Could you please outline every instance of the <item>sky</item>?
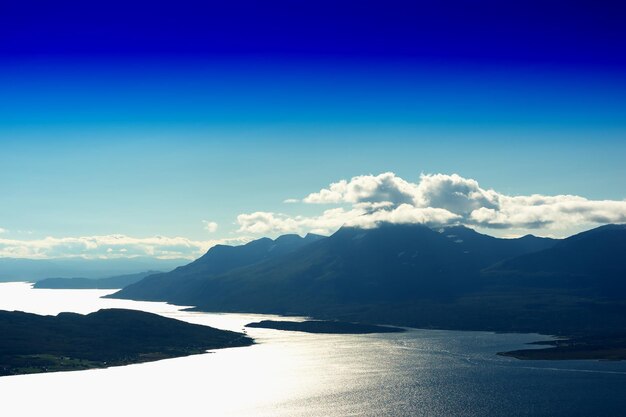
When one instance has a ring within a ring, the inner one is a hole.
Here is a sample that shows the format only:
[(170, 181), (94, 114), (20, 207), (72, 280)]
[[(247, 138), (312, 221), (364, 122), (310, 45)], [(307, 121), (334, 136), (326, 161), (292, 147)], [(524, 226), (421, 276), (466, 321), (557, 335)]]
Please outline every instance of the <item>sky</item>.
[(508, 237), (526, 234), (561, 237), (609, 222), (626, 222), (626, 10), (616, 2), (389, 1), (383, 2), (289, 2), (285, 1), (195, 2), (7, 2), (0, 5), (0, 256), (43, 258), (73, 256), (99, 257), (144, 256), (195, 258), (216, 243), (238, 244), (260, 236), (312, 232), (328, 234), (345, 224), (371, 228), (382, 221), (433, 225), (464, 224), (489, 234)]

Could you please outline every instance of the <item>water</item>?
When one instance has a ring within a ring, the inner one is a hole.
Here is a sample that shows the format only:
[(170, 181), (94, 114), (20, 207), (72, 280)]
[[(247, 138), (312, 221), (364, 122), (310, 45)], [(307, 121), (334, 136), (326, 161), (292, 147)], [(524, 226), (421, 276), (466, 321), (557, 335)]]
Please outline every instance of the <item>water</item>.
[[(174, 416), (178, 415), (225, 416), (331, 417), (348, 416), (620, 416), (626, 409), (626, 363), (593, 361), (521, 361), (494, 355), (499, 351), (520, 348), (525, 343), (546, 338), (545, 336), (478, 332), (415, 330), (400, 334), (368, 335), (317, 335), (261, 329), (247, 329), (248, 333), (260, 343), (255, 346), (220, 350), (206, 354), (100, 370), (0, 377), (0, 404), (3, 416)], [(35, 290), (25, 283), (0, 283), (0, 309), (50, 314), (66, 311), (85, 313), (103, 308), (120, 307), (144, 310), (187, 321), (241, 332), (244, 324), (272, 316), (243, 314), (211, 314), (180, 311), (180, 307), (159, 303), (113, 300), (98, 298), (112, 291), (98, 290)]]

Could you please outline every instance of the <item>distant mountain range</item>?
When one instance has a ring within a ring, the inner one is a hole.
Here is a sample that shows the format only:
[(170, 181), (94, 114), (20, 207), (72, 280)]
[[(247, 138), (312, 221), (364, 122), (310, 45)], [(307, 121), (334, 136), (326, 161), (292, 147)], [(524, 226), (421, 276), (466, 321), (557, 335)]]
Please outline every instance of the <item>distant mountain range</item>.
[(536, 331), (571, 334), (626, 329), (626, 225), (607, 225), (561, 240), (525, 236), (517, 239), (502, 239), (484, 235), (465, 227), (433, 229), (419, 225), (384, 225), (374, 229), (342, 228), (330, 237), (286, 235), (274, 240), (264, 238), (238, 247), (216, 246), (196, 261), (167, 273), (149, 276), (111, 296), (139, 300), (166, 301), (209, 311), (232, 311), (308, 315), (316, 317), (431, 328), (513, 331)]
[(89, 279), (91, 278), (49, 278), (38, 281), (33, 285), (34, 288), (43, 289), (120, 289), (139, 281), (149, 275), (160, 273), (160, 271), (147, 271), (142, 273), (120, 275), (111, 277)]
[(168, 271), (190, 262), (185, 259), (160, 259), (145, 257), (136, 257), (132, 258), (96, 259), (70, 258), (42, 259), (0, 258), (0, 282), (13, 281), (38, 281), (46, 278), (57, 277), (63, 278), (82, 277), (91, 279), (108, 277), (127, 274), (133, 274), (151, 270), (155, 271)]

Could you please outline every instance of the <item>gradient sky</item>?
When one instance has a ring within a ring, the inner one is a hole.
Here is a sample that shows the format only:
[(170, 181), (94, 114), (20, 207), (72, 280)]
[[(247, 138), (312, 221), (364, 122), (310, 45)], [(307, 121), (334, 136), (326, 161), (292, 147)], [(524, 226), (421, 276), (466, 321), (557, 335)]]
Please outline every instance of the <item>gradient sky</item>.
[[(236, 221), (238, 214), (258, 211), (310, 216), (320, 212), (319, 206), (282, 203), (287, 198), (302, 198), (344, 178), (390, 171), (409, 181), (418, 182), (421, 173), (456, 173), (506, 195), (578, 195), (588, 199), (624, 201), (626, 195), (626, 11), (615, 2), (494, 2), (490, 1), (282, 2), (125, 2), (10, 2), (0, 7), (0, 218), (1, 238), (13, 241), (119, 234), (140, 238), (167, 236), (206, 242), (243, 236)], [(217, 231), (209, 232), (202, 220), (218, 223)]]

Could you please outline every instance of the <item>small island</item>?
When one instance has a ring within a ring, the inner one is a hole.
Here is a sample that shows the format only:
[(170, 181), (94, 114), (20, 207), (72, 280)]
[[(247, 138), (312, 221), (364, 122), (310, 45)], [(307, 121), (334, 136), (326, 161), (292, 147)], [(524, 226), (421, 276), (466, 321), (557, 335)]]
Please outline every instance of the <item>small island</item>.
[(180, 321), (141, 311), (120, 309), (104, 309), (90, 314), (62, 313), (56, 316), (44, 316), (21, 312), (0, 311), (0, 376), (47, 372), (81, 370), (131, 364), (203, 353), (207, 350), (250, 345), (254, 343), (252, 339), (243, 334)]
[(279, 330), (326, 334), (360, 334), (383, 333), (397, 333), (406, 331), (402, 328), (385, 326), (335, 321), (328, 321), (314, 320), (298, 322), (292, 321), (284, 321), (264, 320), (262, 321), (248, 324), (244, 327), (258, 328), (262, 328)]
[(551, 341), (542, 341), (530, 343), (536, 345), (547, 345), (552, 347), (541, 349), (525, 349), (506, 352), (499, 352), (498, 355), (516, 358), (522, 360), (626, 360), (626, 335), (595, 335), (593, 336), (585, 336), (566, 339), (559, 339)]

